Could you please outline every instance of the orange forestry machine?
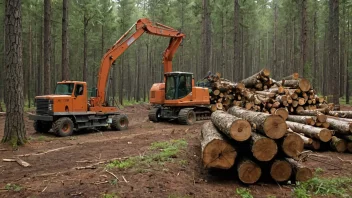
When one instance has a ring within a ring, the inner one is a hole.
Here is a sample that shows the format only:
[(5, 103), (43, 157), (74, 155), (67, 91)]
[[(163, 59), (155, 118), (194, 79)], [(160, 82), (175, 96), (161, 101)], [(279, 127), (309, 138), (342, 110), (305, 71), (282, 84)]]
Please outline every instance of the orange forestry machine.
[[(164, 63), (167, 70), (171, 69), (171, 61), (172, 57), (184, 36), (183, 34), (169, 27), (158, 23), (154, 24), (146, 18), (138, 20), (104, 55), (101, 62), (97, 85), (94, 92), (90, 98), (88, 98), (88, 90), (86, 82), (76, 81), (66, 81), (58, 82), (55, 91), (54, 95), (35, 96), (36, 106), (36, 114), (29, 114), (29, 118), (34, 121), (34, 127), (37, 132), (47, 132), (51, 129), (59, 136), (68, 136), (72, 134), (74, 130), (86, 128), (98, 127), (105, 128), (110, 126), (112, 130), (122, 130), (127, 129), (129, 122), (127, 116), (119, 113), (117, 108), (109, 105), (107, 101), (108, 79), (110, 69), (115, 60), (125, 51), (144, 33), (171, 38), (170, 44), (164, 54)], [(187, 74), (179, 73), (188, 79), (192, 77), (192, 74)], [(129, 34), (135, 27), (135, 31), (129, 37)], [(154, 96), (161, 96), (158, 90)], [(170, 73), (169, 75), (175, 75)]]
[(163, 55), (164, 73), (164, 83), (156, 83), (152, 85), (150, 92), (150, 103), (154, 106), (149, 112), (149, 121), (158, 122), (164, 120), (177, 120), (180, 124), (191, 125), (197, 120), (206, 119), (210, 118), (211, 112), (209, 107), (210, 103), (209, 88), (197, 87), (196, 88), (193, 73), (187, 72), (180, 72), (178, 71), (172, 72), (172, 58), (180, 44), (185, 36), (184, 34), (180, 34), (176, 37), (172, 37), (170, 40), (169, 46), (165, 51)]

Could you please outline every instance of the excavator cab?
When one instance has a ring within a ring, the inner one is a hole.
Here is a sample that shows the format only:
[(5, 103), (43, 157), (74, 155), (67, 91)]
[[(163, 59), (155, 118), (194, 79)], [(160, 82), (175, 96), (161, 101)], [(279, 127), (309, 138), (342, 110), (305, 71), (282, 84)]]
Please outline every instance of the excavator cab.
[(168, 100), (173, 100), (180, 99), (185, 97), (190, 93), (192, 92), (192, 83), (193, 75), (192, 73), (182, 72), (171, 72), (165, 74), (165, 99)]

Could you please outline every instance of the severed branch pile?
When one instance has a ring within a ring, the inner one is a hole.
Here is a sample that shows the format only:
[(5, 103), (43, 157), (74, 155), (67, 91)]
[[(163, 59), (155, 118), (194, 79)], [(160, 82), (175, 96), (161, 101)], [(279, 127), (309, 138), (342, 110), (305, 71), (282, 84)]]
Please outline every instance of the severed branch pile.
[(276, 81), (270, 78), (270, 72), (264, 69), (252, 76), (243, 80), (239, 83), (234, 83), (221, 78), (219, 74), (210, 76), (206, 79), (210, 82), (211, 108), (213, 112), (210, 121), (203, 125), (201, 142), (203, 163), (206, 168), (214, 168), (229, 169), (233, 167), (237, 169), (239, 179), (244, 183), (251, 184), (257, 182), (263, 173), (270, 173), (271, 178), (278, 182), (290, 180), (304, 181), (312, 177), (312, 171), (296, 160), (304, 148), (314, 150), (330, 150), (340, 152), (352, 152), (352, 111), (334, 111), (334, 104), (330, 104), (322, 97), (317, 96), (309, 81), (299, 77), (297, 73), (284, 78), (280, 81)]

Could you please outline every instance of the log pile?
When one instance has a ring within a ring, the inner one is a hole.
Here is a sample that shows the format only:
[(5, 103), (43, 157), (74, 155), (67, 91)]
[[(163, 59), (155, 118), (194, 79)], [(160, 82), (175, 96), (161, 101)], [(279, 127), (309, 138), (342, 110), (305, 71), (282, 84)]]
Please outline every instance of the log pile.
[[(210, 75), (206, 78), (210, 92), (211, 111), (213, 112), (217, 110), (227, 110), (233, 106), (237, 106), (242, 107), (248, 110), (273, 114), (280, 108), (282, 108), (294, 115), (311, 115), (312, 111), (318, 110), (324, 113), (330, 108), (331, 111), (334, 108), (334, 104), (328, 104), (323, 97), (317, 96), (315, 91), (308, 80), (303, 78), (299, 78), (298, 72), (286, 77), (284, 77), (280, 82), (270, 78), (270, 71), (266, 69), (262, 69), (261, 71), (237, 83), (232, 82), (226, 79), (220, 77), (219, 72), (215, 75)], [(341, 112), (336, 111), (331, 113), (343, 115)], [(346, 117), (350, 116), (352, 119), (352, 114), (343, 114)]]
[[(226, 111), (217, 110), (211, 114), (211, 121), (204, 124), (201, 131), (202, 135), (201, 141), (202, 149), (202, 156), (211, 156), (209, 157), (203, 157), (203, 163), (205, 168), (215, 168), (228, 169), (233, 168), (237, 170), (239, 180), (246, 184), (252, 184), (256, 182), (267, 173), (275, 182), (296, 181), (305, 181), (312, 178), (312, 170), (302, 164), (299, 160), (304, 148), (314, 150), (322, 150), (327, 149), (338, 152), (352, 152), (352, 119), (335, 117), (323, 114), (321, 111), (309, 110), (307, 115), (289, 115), (287, 111), (275, 115), (267, 113), (248, 110), (241, 107), (233, 106)], [(349, 113), (337, 114), (346, 116)]]
[[(265, 121), (268, 114), (277, 115), (286, 120), (289, 127), (303, 139), (305, 148), (315, 150), (322, 150), (327, 149), (340, 152), (351, 151), (352, 141), (345, 136), (352, 135), (352, 111), (334, 111), (335, 105), (326, 101), (324, 97), (319, 97), (307, 79), (300, 77), (297, 72), (278, 81), (275, 80), (270, 77), (270, 71), (266, 69), (262, 69), (261, 71), (237, 83), (221, 78), (219, 74), (208, 76), (207, 81), (209, 82), (211, 109), (214, 112), (218, 110), (228, 111), (234, 106), (243, 108), (239, 113), (234, 115), (238, 117), (246, 110), (250, 110), (244, 114), (244, 119), (249, 121), (257, 126), (258, 134), (266, 136), (272, 139), (276, 139), (275, 135), (281, 138), (281, 134), (264, 130), (260, 122), (275, 122), (275, 118), (270, 116), (271, 121)], [(268, 113), (258, 117), (254, 112)], [(339, 150), (335, 147), (339, 144)], [(256, 120), (251, 119), (256, 118)]]
[(202, 126), (201, 137), (202, 160), (205, 168), (213, 168), (228, 169), (233, 168), (237, 170), (239, 180), (246, 184), (252, 184), (257, 182), (265, 173), (269, 173), (272, 179), (278, 182), (284, 182), (291, 179), (295, 181), (305, 181), (312, 177), (312, 171), (296, 160), (299, 154), (303, 151), (305, 143), (298, 133), (288, 132), (286, 121), (280, 115), (271, 115), (266, 113), (250, 111), (242, 108), (234, 106), (226, 112), (218, 110), (212, 113), (211, 117), (211, 121), (207, 122)]

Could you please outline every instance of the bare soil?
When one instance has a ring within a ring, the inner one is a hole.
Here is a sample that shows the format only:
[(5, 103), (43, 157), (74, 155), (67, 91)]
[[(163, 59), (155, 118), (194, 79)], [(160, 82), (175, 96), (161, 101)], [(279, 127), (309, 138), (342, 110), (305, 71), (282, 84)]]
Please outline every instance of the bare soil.
[[(257, 184), (248, 186), (238, 182), (235, 170), (223, 171), (206, 170), (202, 166), (200, 155), (200, 144), (199, 140), (201, 121), (191, 126), (179, 125), (175, 123), (153, 123), (148, 120), (148, 104), (126, 107), (120, 111), (128, 115), (130, 122), (129, 129), (121, 132), (107, 131), (88, 131), (76, 133), (70, 137), (60, 138), (50, 134), (37, 134), (33, 129), (31, 120), (25, 119), (27, 136), (30, 138), (29, 143), (14, 150), (10, 146), (0, 144), (0, 197), (102, 197), (106, 194), (114, 194), (120, 197), (237, 197), (236, 188), (241, 187), (249, 188), (254, 197), (266, 197), (270, 195), (278, 197), (291, 197), (294, 185), (284, 184), (278, 184), (269, 180), (263, 179)], [(123, 169), (114, 168), (107, 170), (115, 175), (114, 176), (106, 171), (106, 163), (101, 163), (94, 169), (84, 169), (78, 170), (77, 167), (85, 167), (114, 158), (143, 156), (153, 142), (174, 140), (176, 139), (185, 139), (188, 143), (187, 148), (177, 155), (174, 160), (161, 164)], [(352, 154), (329, 152), (315, 153), (314, 160), (310, 158), (304, 163), (314, 169), (319, 168), (324, 169), (323, 176), (329, 177), (352, 176), (352, 162), (343, 160), (352, 160)], [(16, 158), (17, 155), (25, 155), (19, 157), (32, 165), (24, 168), (15, 162), (3, 162), (3, 159)], [(17, 192), (5, 189), (7, 184), (16, 185), (22, 188)], [(3, 135), (5, 117), (0, 115), (0, 139)], [(117, 182), (112, 182), (117, 176)]]

